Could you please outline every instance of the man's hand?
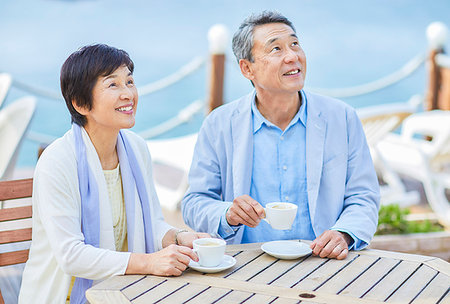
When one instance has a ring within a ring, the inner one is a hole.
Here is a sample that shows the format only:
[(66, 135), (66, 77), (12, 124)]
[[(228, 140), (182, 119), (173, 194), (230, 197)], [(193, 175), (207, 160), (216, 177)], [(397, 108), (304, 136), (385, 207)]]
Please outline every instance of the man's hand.
[(310, 247), (315, 255), (319, 256), (323, 258), (335, 258), (339, 260), (346, 258), (348, 253), (348, 245), (352, 242), (352, 238), (347, 234), (339, 231), (331, 230), (327, 230), (318, 237), (311, 243)]
[(243, 224), (253, 228), (257, 226), (261, 220), (265, 217), (265, 212), (263, 207), (254, 199), (247, 195), (243, 195), (234, 199), (232, 204), (228, 210), (226, 214), (226, 218), (228, 223), (233, 226)]

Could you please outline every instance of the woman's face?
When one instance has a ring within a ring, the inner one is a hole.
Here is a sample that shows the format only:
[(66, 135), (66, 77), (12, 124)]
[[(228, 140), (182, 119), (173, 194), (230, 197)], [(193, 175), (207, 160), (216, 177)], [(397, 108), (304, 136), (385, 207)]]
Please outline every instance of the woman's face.
[(93, 105), (91, 110), (81, 114), (86, 115), (87, 121), (85, 128), (92, 130), (95, 129), (104, 129), (110, 131), (118, 131), (121, 129), (134, 127), (135, 121), (135, 117), (138, 100), (138, 94), (134, 82), (133, 76), (127, 66), (123, 65), (109, 75), (105, 76), (100, 76), (97, 80), (92, 92), (93, 100)]

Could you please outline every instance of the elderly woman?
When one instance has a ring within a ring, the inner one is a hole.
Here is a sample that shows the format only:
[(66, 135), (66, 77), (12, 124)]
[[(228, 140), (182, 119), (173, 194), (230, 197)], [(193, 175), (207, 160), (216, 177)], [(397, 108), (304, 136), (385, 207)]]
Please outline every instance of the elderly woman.
[(145, 141), (130, 131), (124, 130), (134, 126), (138, 96), (133, 77), (134, 65), (126, 52), (106, 45), (85, 46), (68, 57), (62, 67), (60, 80), (62, 93), (72, 118), (72, 128), (61, 138), (52, 143), (41, 156), (35, 169), (33, 197), (33, 236), (29, 259), (25, 267), (19, 299), (19, 303), (63, 303), (70, 298), (70, 303), (86, 303), (85, 292), (94, 282), (111, 276), (129, 274), (180, 275), (191, 259), (199, 261), (192, 249), (192, 240), (210, 235), (175, 229), (164, 221), (153, 183), (151, 159)]

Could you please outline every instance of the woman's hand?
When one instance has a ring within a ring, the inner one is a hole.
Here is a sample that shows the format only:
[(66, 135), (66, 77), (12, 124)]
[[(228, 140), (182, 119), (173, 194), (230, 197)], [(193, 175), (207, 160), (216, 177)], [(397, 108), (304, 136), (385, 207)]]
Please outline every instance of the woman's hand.
[(179, 276), (187, 267), (191, 259), (198, 262), (198, 258), (194, 252), (190, 248), (183, 246), (179, 246), (172, 244), (161, 250), (150, 254), (146, 254), (132, 253), (125, 274), (150, 274), (162, 276)]
[(193, 242), (195, 239), (204, 238), (210, 238), (211, 236), (207, 233), (187, 232), (179, 232), (177, 236), (178, 244), (184, 246), (191, 248), (193, 248)]

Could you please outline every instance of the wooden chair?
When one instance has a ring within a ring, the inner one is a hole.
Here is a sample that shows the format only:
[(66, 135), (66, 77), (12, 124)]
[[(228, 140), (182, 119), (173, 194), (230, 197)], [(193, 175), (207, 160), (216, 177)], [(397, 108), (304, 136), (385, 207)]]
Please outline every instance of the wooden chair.
[[(13, 200), (11, 203), (16, 199), (31, 197), (32, 194), (33, 178), (28, 179), (5, 181), (0, 181), (0, 201), (8, 201)], [(0, 223), (5, 224), (10, 224), (14, 226), (14, 221), (30, 218), (32, 217), (32, 205), (29, 206), (15, 207), (0, 209)], [(22, 242), (31, 240), (32, 234), (32, 228), (20, 228), (18, 229), (0, 231), (0, 245)], [(18, 264), (27, 262), (29, 250), (13, 250), (13, 251), (2, 253), (0, 253), (0, 267), (5, 266)], [(5, 303), (0, 290), (0, 304)]]

